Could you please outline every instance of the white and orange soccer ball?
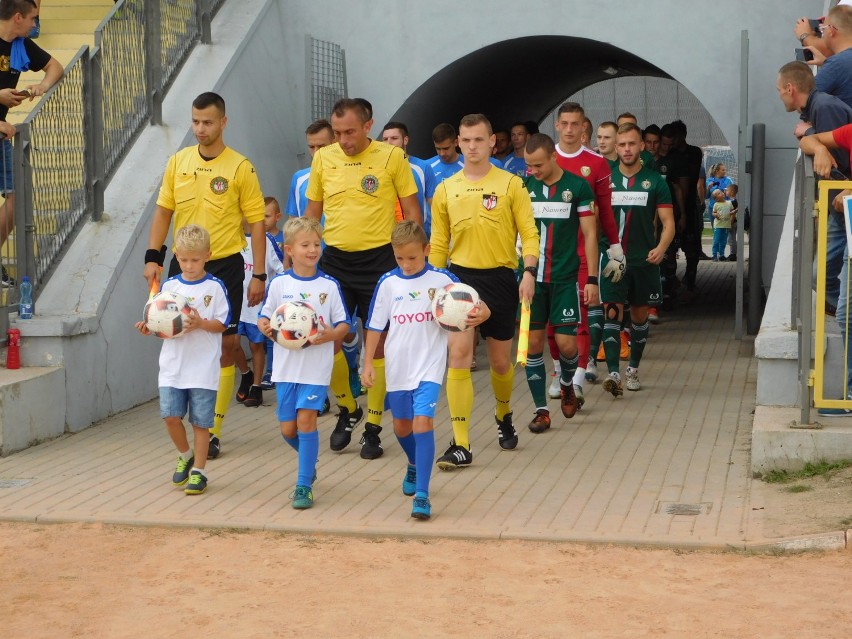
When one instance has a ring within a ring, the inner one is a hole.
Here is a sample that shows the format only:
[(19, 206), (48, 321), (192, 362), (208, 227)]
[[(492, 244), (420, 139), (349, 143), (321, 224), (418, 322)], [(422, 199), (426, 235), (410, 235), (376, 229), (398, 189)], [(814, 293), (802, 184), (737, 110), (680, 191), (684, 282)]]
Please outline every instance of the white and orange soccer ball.
[(181, 294), (171, 291), (162, 291), (154, 295), (146, 304), (143, 311), (143, 321), (146, 327), (153, 335), (165, 339), (173, 338), (182, 335), (185, 329), (184, 319), (190, 314), (191, 308), (186, 298)]
[(319, 320), (315, 311), (308, 303), (301, 301), (290, 301), (283, 304), (274, 311), (270, 323), (275, 341), (283, 347), (292, 350), (297, 350), (306, 346), (309, 339), (317, 334), (319, 330)]
[(452, 332), (459, 332), (467, 330), (466, 321), (468, 315), (480, 301), (477, 291), (470, 286), (462, 283), (451, 283), (436, 291), (432, 301), (432, 311), (434, 319), (442, 329)]

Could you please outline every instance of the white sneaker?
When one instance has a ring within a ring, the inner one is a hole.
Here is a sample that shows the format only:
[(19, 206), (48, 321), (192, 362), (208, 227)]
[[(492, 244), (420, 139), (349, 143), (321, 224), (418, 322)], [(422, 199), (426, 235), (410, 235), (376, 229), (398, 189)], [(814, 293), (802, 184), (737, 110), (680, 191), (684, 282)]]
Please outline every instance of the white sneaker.
[(611, 372), (603, 382), (603, 390), (610, 393), (614, 397), (618, 397), (623, 395), (623, 390), (620, 376), (618, 372)]
[(641, 386), (638, 375), (638, 369), (630, 367), (627, 367), (626, 372), (626, 384), (627, 390), (633, 391), (637, 391), (641, 389)]
[(573, 387), (578, 406), (578, 411), (584, 405), (585, 401), (583, 387), (578, 384), (574, 384)]
[(548, 396), (553, 399), (557, 399), (561, 397), (560, 380), (560, 373), (555, 372), (551, 374), (552, 380), (548, 390)]
[(598, 380), (598, 375), (596, 361), (594, 358), (590, 357), (586, 367), (585, 377), (586, 381), (593, 383)]

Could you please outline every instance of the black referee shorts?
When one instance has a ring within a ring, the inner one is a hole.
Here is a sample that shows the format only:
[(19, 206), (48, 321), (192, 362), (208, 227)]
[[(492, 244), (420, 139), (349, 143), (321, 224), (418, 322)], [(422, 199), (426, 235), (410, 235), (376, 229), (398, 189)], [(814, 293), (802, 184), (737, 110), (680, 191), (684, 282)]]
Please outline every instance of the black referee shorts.
[(491, 311), (491, 317), (479, 326), (481, 335), (503, 341), (514, 339), (516, 325), (516, 317), (519, 301), (518, 284), (515, 271), (506, 267), (500, 267), (488, 269), (473, 269), (456, 265), (450, 265), (449, 270), (458, 277), (460, 281), (474, 288)]
[(331, 246), (326, 246), (319, 262), (319, 269), (335, 278), (339, 283), (349, 315), (354, 320), (356, 312), (366, 327), (371, 302), (379, 279), (386, 273), (397, 267), (396, 261), (391, 245), (387, 244), (382, 246), (362, 251), (343, 251)]
[[(245, 264), (241, 253), (237, 253), (230, 256), (208, 261), (205, 266), (205, 271), (219, 279), (223, 282), (227, 291), (231, 312), (230, 321), (223, 335), (229, 335), (236, 334), (240, 319), (243, 301), (243, 286), (245, 271)], [(182, 272), (177, 258), (173, 256), (169, 266), (168, 277), (174, 277)]]

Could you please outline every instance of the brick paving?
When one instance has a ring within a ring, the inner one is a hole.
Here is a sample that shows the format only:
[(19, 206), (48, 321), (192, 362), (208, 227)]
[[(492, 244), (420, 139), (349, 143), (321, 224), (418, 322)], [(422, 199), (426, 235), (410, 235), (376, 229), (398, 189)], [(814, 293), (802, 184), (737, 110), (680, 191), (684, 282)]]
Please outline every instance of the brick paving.
[[(477, 351), (481, 368), (473, 373), (476, 397), (471, 436), (474, 464), (451, 474), (434, 469), (431, 491), (433, 519), (425, 523), (409, 518), (411, 500), (400, 493), (405, 461), (386, 415), (384, 423), (384, 457), (370, 462), (359, 459), (357, 439), (342, 453), (332, 453), (326, 444), (335, 420), (331, 415), (319, 419), (321, 443), (314, 509), (293, 511), (288, 498), (296, 477), (296, 455), (280, 438), (273, 410), (274, 392), (266, 393), (266, 405), (256, 409), (233, 405), (226, 420), (222, 457), (208, 463), (211, 484), (206, 494), (191, 498), (169, 484), (176, 454), (166, 436), (155, 400), (111, 418), (91, 428), (0, 459), (0, 519), (47, 522), (103, 522), (150, 525), (174, 525), (384, 535), (514, 538), (692, 546), (741, 546), (747, 541), (761, 541), (748, 533), (761, 527), (751, 520), (749, 450), (756, 370), (751, 341), (734, 340), (734, 263), (701, 263), (699, 274), (700, 300), (663, 316), (660, 325), (652, 326), (641, 369), (642, 390), (615, 400), (596, 385), (586, 387), (586, 406), (572, 421), (562, 419), (556, 400), (552, 400), (553, 429), (535, 436), (525, 428), (534, 411), (522, 369), (516, 370), (513, 406), (521, 443), (512, 453), (499, 450), (484, 345)], [(437, 448), (440, 455), (452, 437), (444, 402), (436, 417)]]

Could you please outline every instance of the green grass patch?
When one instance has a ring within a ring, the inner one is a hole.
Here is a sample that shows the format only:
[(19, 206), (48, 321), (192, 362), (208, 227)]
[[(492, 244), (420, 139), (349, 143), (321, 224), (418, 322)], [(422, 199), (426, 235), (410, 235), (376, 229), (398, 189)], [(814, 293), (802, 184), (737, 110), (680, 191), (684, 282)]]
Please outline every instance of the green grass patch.
[(773, 470), (763, 475), (762, 480), (767, 483), (787, 483), (819, 476), (829, 476), (836, 471), (852, 467), (852, 460), (843, 460), (835, 462), (829, 462), (824, 459), (814, 463), (809, 462), (799, 471), (791, 472), (784, 470)]
[(797, 484), (785, 488), (786, 491), (792, 493), (801, 493), (811, 491), (813, 490), (813, 487), (801, 484)]

